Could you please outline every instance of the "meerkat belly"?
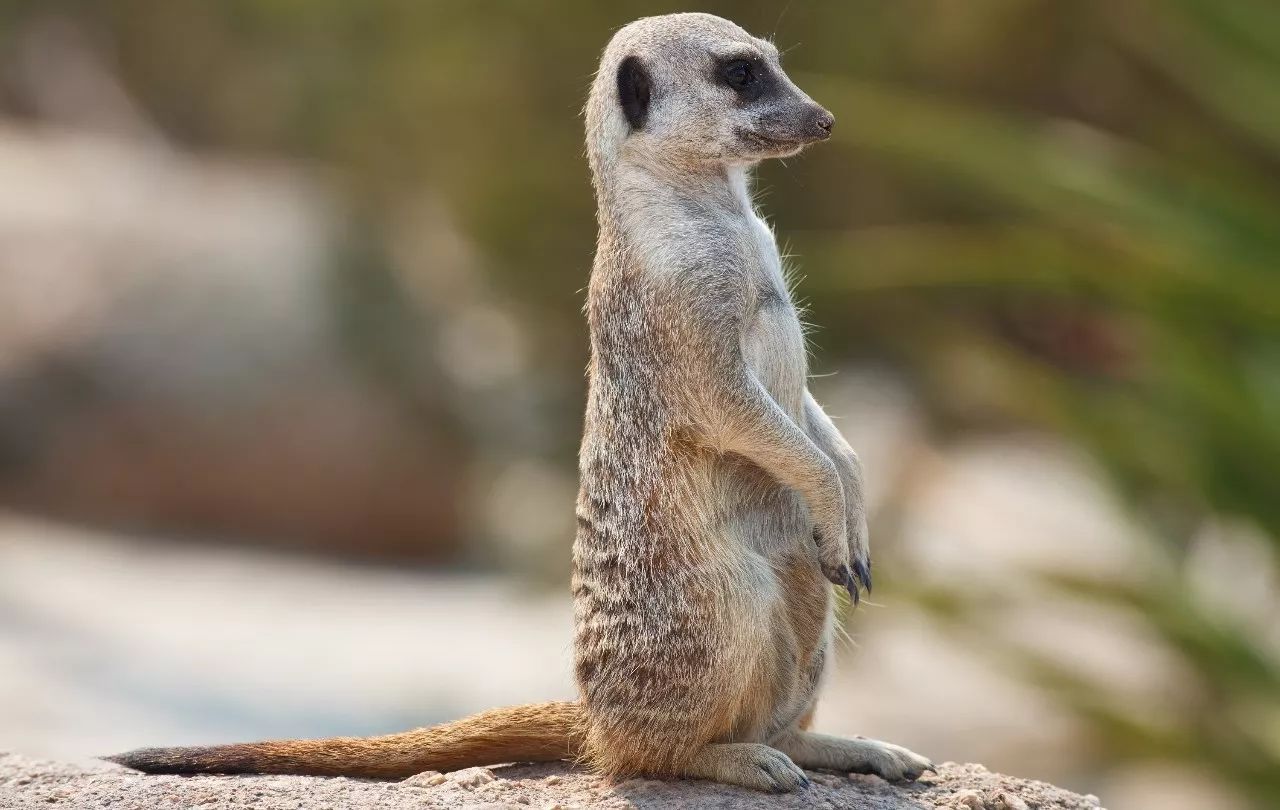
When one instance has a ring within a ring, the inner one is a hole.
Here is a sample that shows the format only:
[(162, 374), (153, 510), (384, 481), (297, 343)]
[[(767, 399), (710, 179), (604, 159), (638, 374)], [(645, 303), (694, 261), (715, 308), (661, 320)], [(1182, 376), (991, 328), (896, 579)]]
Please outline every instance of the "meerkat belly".
[(748, 367), (782, 409), (799, 424), (803, 418), (803, 398), (806, 385), (806, 361), (804, 335), (797, 313), (785, 293), (766, 288), (760, 295), (760, 304), (752, 318), (743, 340), (744, 357)]
[[(726, 495), (723, 522), (736, 547), (751, 550), (736, 562), (752, 585), (736, 594), (744, 602), (735, 613), (750, 618), (750, 632), (760, 633), (759, 656), (753, 665), (754, 686), (745, 691), (755, 699), (743, 701), (742, 710), (755, 732), (768, 736), (794, 722), (810, 707), (825, 660), (825, 649), (829, 637), (827, 619), (829, 588), (815, 563), (808, 512), (802, 497), (745, 459), (722, 459), (718, 472)], [(755, 307), (742, 337), (742, 350), (748, 368), (784, 412), (803, 427), (807, 368), (804, 331), (777, 268), (766, 265), (760, 279)]]
[[(801, 426), (805, 426), (804, 399), (807, 383), (807, 360), (803, 328), (784, 282), (776, 247), (771, 233), (762, 221), (754, 219), (751, 234), (758, 269), (753, 280), (755, 289), (753, 310), (746, 322), (741, 341), (744, 360), (748, 368), (782, 410)], [(752, 465), (727, 464), (722, 471), (731, 496), (728, 505), (732, 514), (727, 516), (752, 547), (769, 559), (781, 552), (788, 552), (809, 532), (803, 499)]]
[(803, 397), (807, 380), (807, 359), (803, 327), (784, 280), (780, 258), (772, 232), (759, 217), (751, 216), (748, 223), (748, 243), (756, 261), (754, 311), (746, 324), (743, 336), (743, 353), (748, 366), (784, 411), (799, 423), (803, 424)]
[[(760, 679), (756, 691), (763, 699), (748, 709), (767, 735), (796, 721), (810, 707), (825, 660), (825, 651), (830, 638), (829, 607), (830, 589), (816, 565), (808, 512), (802, 497), (744, 459), (724, 462), (719, 471), (727, 493), (725, 524), (740, 545), (753, 551), (740, 563), (760, 585), (739, 595), (753, 604), (743, 606), (742, 615), (757, 615), (758, 628), (770, 637), (756, 664)], [(807, 355), (803, 327), (784, 281), (773, 235), (762, 221), (756, 219), (752, 229), (759, 262), (754, 308), (742, 334), (743, 356), (748, 368), (784, 412), (805, 428), (804, 398), (807, 385)]]
[[(772, 570), (773, 561), (781, 554), (787, 554), (799, 547), (808, 548), (810, 530), (807, 509), (801, 496), (743, 457), (721, 458), (716, 471), (717, 490), (724, 493), (722, 519), (732, 535), (741, 543), (761, 555), (761, 566)], [(750, 370), (781, 408), (794, 420), (803, 425), (805, 384), (803, 335), (794, 310), (788, 300), (767, 301), (756, 313), (743, 341), (744, 358)]]

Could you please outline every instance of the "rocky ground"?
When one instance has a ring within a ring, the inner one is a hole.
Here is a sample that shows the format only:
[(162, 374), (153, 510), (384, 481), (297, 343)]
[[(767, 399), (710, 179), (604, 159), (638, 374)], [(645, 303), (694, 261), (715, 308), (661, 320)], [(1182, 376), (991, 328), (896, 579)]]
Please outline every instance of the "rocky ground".
[(448, 774), (429, 772), (398, 782), (286, 776), (218, 777), (147, 776), (109, 765), (86, 767), (27, 759), (14, 754), (0, 755), (0, 807), (15, 809), (56, 807), (121, 810), (252, 808), (263, 810), (336, 810), (340, 808), (378, 808), (384, 810), (435, 808), (570, 810), (574, 808), (852, 808), (866, 810), (1099, 810), (1098, 797), (1077, 795), (1047, 784), (996, 774), (979, 765), (947, 763), (912, 785), (892, 785), (870, 776), (813, 773), (813, 786), (801, 793), (777, 796), (704, 782), (635, 779), (612, 785), (590, 774), (557, 764), (472, 768)]

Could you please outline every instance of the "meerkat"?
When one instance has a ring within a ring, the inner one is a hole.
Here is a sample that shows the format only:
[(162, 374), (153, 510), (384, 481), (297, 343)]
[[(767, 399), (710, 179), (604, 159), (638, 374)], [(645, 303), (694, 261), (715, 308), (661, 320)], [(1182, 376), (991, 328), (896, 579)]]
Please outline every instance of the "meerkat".
[(576, 759), (615, 779), (636, 775), (701, 778), (768, 791), (790, 791), (810, 784), (802, 767), (873, 773), (890, 780), (914, 779), (933, 765), (904, 747), (865, 738), (847, 739), (808, 731), (834, 636), (834, 582), (854, 598), (872, 587), (862, 473), (856, 455), (808, 390), (805, 338), (772, 231), (753, 208), (748, 172), (763, 159), (786, 157), (830, 136), (835, 119), (783, 73), (775, 46), (712, 14), (685, 13), (641, 19), (618, 30), (605, 50), (585, 108), (588, 157), (598, 204), (599, 237), (587, 301), (591, 353), (574, 550), (575, 668), (580, 700), (497, 709), (452, 723), (383, 737), (267, 742), (200, 748), (143, 749), (108, 759), (152, 773), (281, 773), (389, 778), (501, 762)]

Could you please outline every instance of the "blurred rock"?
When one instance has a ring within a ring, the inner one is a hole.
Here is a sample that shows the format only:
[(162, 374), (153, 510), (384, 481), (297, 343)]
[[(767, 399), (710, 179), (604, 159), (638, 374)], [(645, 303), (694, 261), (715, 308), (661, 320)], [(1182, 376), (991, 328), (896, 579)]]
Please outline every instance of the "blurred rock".
[(342, 252), (345, 221), (322, 184), (300, 169), (280, 163), (220, 160), (179, 154), (155, 143), (0, 122), (0, 502), (81, 520), (177, 536), (215, 536), (363, 555), (426, 559), (446, 559), (457, 550), (458, 446), (443, 435), (450, 421), (428, 398), (411, 403), (366, 373), (344, 343), (332, 287), (334, 272), (360, 272), (360, 268), (336, 268), (333, 256)]
[(490, 576), (449, 576), (387, 566), (353, 566), (266, 551), (151, 543), (0, 514), (0, 734), (0, 744), (33, 755), (72, 761), (147, 744), (192, 744), (248, 738), (386, 733), (454, 718), (495, 706), (571, 697), (571, 610), (566, 590), (552, 598)]

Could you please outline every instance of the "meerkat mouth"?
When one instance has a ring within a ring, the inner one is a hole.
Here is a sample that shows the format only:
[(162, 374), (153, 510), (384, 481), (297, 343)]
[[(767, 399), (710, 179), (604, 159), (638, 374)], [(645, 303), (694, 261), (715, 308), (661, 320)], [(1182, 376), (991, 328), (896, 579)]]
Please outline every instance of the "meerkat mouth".
[(746, 141), (755, 145), (782, 147), (789, 147), (801, 145), (805, 145), (807, 141), (795, 138), (781, 138), (772, 136), (768, 136), (752, 130), (743, 129), (739, 129), (737, 133), (739, 137)]
[(765, 135), (756, 131), (745, 129), (739, 129), (736, 134), (744, 143), (771, 153), (787, 156), (796, 153), (817, 140), (812, 138), (783, 138)]

